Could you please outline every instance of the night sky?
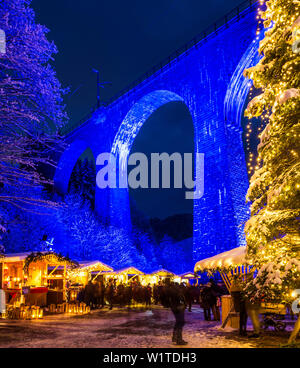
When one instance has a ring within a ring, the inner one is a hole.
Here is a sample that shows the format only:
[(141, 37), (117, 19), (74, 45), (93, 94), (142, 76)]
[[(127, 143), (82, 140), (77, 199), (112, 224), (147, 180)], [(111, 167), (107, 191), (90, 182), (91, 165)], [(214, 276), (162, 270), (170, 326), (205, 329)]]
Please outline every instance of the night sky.
[[(84, 117), (96, 103), (96, 74), (92, 72), (93, 68), (100, 70), (102, 81), (112, 82), (112, 86), (101, 90), (101, 98), (105, 100), (111, 97), (143, 74), (166, 57), (241, 3), (241, 0), (212, 0), (208, 1), (194, 0), (83, 0), (33, 0), (32, 5), (36, 12), (37, 21), (51, 29), (48, 38), (54, 41), (59, 51), (54, 64), (58, 76), (64, 87), (70, 87), (71, 93), (65, 97), (65, 101), (70, 119), (74, 123)], [(161, 108), (148, 119), (137, 137), (132, 151), (139, 151), (148, 154), (152, 152), (194, 152), (192, 119), (186, 108), (177, 103)], [(150, 217), (162, 218), (179, 213), (193, 213), (193, 201), (185, 199), (185, 190), (143, 190), (130, 191), (131, 196), (135, 199), (138, 209)]]
[(37, 21), (50, 29), (49, 38), (54, 41), (60, 51), (55, 60), (55, 66), (59, 78), (63, 85), (71, 87), (71, 93), (66, 99), (67, 110), (72, 121), (77, 121), (87, 114), (91, 106), (96, 104), (96, 75), (92, 71), (92, 67), (100, 70), (102, 80), (113, 82), (112, 86), (102, 90), (102, 98), (107, 99), (115, 94), (195, 36), (242, 2), (241, 0), (130, 0), (33, 0), (32, 5), (36, 12)]
[[(156, 152), (165, 152), (171, 154), (178, 151), (181, 154), (194, 152), (194, 132), (193, 121), (188, 109), (184, 103), (180, 102), (173, 102), (163, 106), (156, 110), (144, 124), (134, 142), (131, 152), (143, 152), (148, 158), (148, 162), (151, 162), (151, 153)], [(151, 218), (157, 217), (161, 218), (165, 218), (171, 215), (182, 213), (193, 213), (193, 201), (185, 199), (186, 188), (178, 189), (174, 188), (173, 177), (171, 173), (171, 189), (129, 189), (130, 196), (135, 200), (138, 210)], [(151, 168), (149, 164), (148, 171), (149, 182), (151, 175)], [(160, 181), (162, 181), (162, 169), (160, 172)], [(171, 165), (171, 170), (173, 169), (173, 165)]]

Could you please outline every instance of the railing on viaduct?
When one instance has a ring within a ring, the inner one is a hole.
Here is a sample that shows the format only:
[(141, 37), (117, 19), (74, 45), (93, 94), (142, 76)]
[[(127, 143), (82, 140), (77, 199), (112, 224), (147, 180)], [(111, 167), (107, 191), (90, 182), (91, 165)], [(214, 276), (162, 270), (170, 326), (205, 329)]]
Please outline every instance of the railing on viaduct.
[[(171, 66), (175, 62), (176, 62), (189, 53), (191, 49), (199, 47), (209, 39), (215, 36), (224, 29), (228, 28), (230, 24), (237, 22), (241, 18), (250, 12), (256, 7), (260, 0), (246, 0), (236, 7), (228, 13), (184, 45), (178, 49), (169, 56), (146, 72), (139, 78), (120, 91), (107, 101), (101, 103), (102, 108), (110, 105), (126, 94), (134, 92), (136, 87), (140, 86), (149, 78), (163, 71)], [(77, 122), (74, 124), (67, 124), (61, 128), (60, 133), (63, 136), (67, 137), (67, 136), (83, 126), (92, 118), (93, 114), (97, 109), (97, 104), (91, 108), (90, 112)]]

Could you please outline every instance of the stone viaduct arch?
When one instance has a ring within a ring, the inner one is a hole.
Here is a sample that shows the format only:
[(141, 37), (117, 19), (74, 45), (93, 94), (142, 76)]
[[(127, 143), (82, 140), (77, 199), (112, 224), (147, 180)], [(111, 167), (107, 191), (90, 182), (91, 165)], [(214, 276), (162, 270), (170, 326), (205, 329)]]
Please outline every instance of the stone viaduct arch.
[[(117, 163), (117, 176), (127, 177), (127, 162), (134, 140), (138, 134), (142, 126), (155, 111), (164, 105), (173, 102), (185, 102), (180, 96), (173, 92), (166, 90), (156, 90), (151, 92), (150, 92), (135, 103), (126, 115), (119, 128), (113, 142), (111, 152), (115, 155)], [(128, 189), (117, 188), (112, 190), (110, 194), (110, 205), (111, 209), (110, 216), (110, 222), (117, 226), (121, 226), (130, 229), (131, 225), (130, 218), (129, 196)]]
[(95, 159), (95, 156), (88, 143), (88, 142), (81, 140), (76, 140), (72, 142), (62, 154), (59, 161), (55, 174), (54, 179), (54, 184), (56, 189), (59, 194), (63, 195), (67, 194), (68, 190), (69, 183), (72, 172), (77, 161), (80, 157), (85, 151), (90, 149)]
[[(122, 171), (134, 140), (143, 124), (154, 111), (164, 104), (174, 101), (181, 101), (187, 106), (194, 123), (195, 151), (205, 154), (204, 196), (200, 199), (194, 200), (194, 257), (198, 260), (244, 244), (243, 224), (247, 218), (247, 207), (244, 200), (248, 183), (240, 122), (242, 111), (250, 86), (243, 76), (243, 70), (257, 61), (258, 40), (256, 36), (256, 12), (250, 11), (202, 44), (189, 49), (184, 54), (125, 94), (121, 96), (107, 106), (98, 109), (88, 121), (66, 137), (66, 141), (70, 144), (70, 148), (62, 155), (55, 178), (55, 184), (60, 192), (68, 187), (64, 182), (67, 178), (77, 152), (77, 159), (83, 147), (90, 147), (95, 157), (101, 152), (111, 152), (121, 156)], [(127, 189), (114, 191), (96, 189), (96, 209), (102, 216), (118, 222), (122, 226), (128, 226), (129, 210)]]

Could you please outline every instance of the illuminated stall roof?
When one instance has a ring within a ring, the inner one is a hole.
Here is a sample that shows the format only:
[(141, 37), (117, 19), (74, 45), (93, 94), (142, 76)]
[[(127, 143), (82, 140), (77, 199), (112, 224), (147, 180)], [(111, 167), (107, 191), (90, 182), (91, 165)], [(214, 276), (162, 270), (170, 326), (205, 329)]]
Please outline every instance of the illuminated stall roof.
[(188, 272), (184, 273), (180, 275), (178, 275), (179, 277), (184, 278), (196, 278), (194, 272)]
[(233, 249), (229, 251), (221, 253), (212, 257), (202, 260), (196, 263), (194, 270), (196, 272), (200, 272), (222, 270), (230, 269), (241, 266), (250, 265), (249, 260), (246, 260), (246, 246), (242, 246)]
[(4, 254), (0, 261), (2, 261), (6, 263), (20, 262), (25, 260), (31, 253), (32, 252), (26, 252), (22, 253), (14, 253)]
[(117, 270), (112, 273), (116, 274), (121, 274), (138, 275), (144, 275), (144, 273), (136, 268), (131, 266), (132, 267), (128, 267), (123, 269)]
[(163, 277), (171, 277), (176, 275), (172, 272), (165, 269), (160, 269), (156, 271), (155, 271), (150, 275), (153, 275)]
[(78, 263), (81, 270), (94, 271), (113, 271), (113, 268), (103, 263), (98, 260), (94, 261), (90, 261), (82, 262)]
[(4, 254), (4, 258), (1, 258), (1, 262), (6, 263), (24, 262), (25, 268), (28, 268), (29, 264), (32, 263), (41, 261), (42, 262), (46, 262), (52, 265), (59, 265), (70, 266), (74, 267), (78, 266), (78, 263), (68, 258), (54, 252), (48, 252), (32, 252), (14, 253), (10, 253)]

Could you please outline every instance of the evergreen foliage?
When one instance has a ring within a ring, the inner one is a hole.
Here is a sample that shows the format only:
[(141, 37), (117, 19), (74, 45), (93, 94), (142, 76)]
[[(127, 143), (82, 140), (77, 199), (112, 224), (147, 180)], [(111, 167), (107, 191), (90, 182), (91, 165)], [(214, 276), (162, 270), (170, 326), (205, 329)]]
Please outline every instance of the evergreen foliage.
[(269, 28), (265, 33), (265, 37), (260, 43), (259, 52), (263, 57), (257, 65), (245, 71), (245, 75), (253, 80), (255, 87), (263, 91), (249, 103), (246, 112), (247, 117), (266, 115), (269, 122), (260, 136), (260, 142), (258, 148), (258, 168), (252, 176), (247, 198), (251, 203), (251, 217), (245, 227), (248, 257), (253, 260), (255, 267), (259, 270), (256, 278), (247, 286), (247, 294), (253, 299), (267, 299), (287, 302), (291, 301), (293, 290), (300, 287), (300, 243), (299, 228), (300, 206), (300, 146), (299, 142), (300, 130), (299, 118), (300, 114), (300, 76), (299, 69), (300, 55), (299, 48), (294, 48), (300, 38), (300, 22), (299, 1), (289, 0), (268, 0), (266, 11), (261, 13), (265, 28)]

